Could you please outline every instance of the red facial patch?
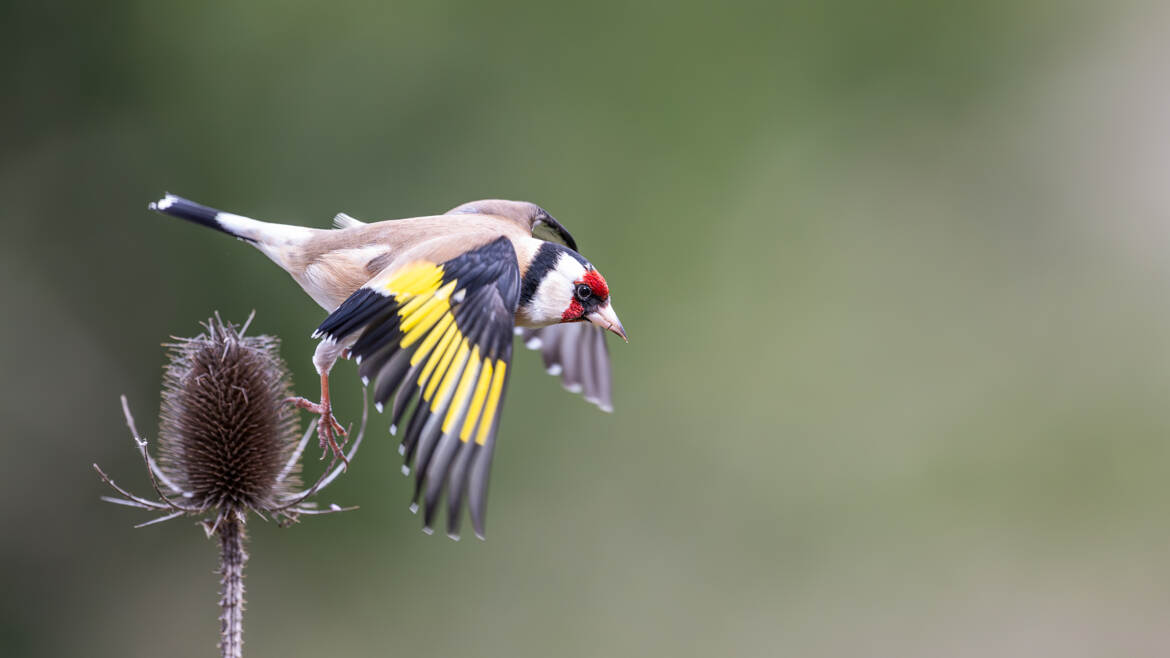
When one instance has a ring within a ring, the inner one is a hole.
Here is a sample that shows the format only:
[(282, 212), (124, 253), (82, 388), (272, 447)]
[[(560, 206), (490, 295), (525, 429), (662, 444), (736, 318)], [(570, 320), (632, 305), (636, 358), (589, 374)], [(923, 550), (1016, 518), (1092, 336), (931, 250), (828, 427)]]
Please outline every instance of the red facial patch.
[(574, 299), (568, 308), (564, 312), (562, 315), (562, 322), (570, 322), (580, 320), (584, 313), (584, 307), (578, 300)]
[(603, 276), (595, 270), (590, 269), (584, 275), (579, 283), (585, 283), (592, 289), (594, 296), (601, 300), (607, 299), (609, 295), (609, 290), (606, 282)]

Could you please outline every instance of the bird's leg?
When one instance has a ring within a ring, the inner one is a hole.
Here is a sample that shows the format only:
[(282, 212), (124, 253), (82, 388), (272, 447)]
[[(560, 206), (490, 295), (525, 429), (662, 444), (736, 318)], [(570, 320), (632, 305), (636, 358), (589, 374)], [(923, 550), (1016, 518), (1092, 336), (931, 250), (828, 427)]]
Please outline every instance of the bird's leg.
[[(298, 408), (304, 409), (321, 417), (318, 426), (318, 432), (320, 440), (320, 447), (324, 451), (331, 450), (334, 458), (339, 459), (348, 467), (348, 462), (342, 450), (345, 440), (339, 445), (336, 440), (336, 436), (347, 437), (347, 432), (332, 414), (329, 392), (328, 372), (323, 372), (321, 376), (321, 400), (317, 404), (303, 397), (294, 397), (287, 400)], [(328, 453), (323, 452), (322, 459)]]
[(329, 374), (338, 357), (343, 353), (345, 347), (331, 340), (322, 340), (318, 345), (313, 357), (313, 363), (321, 379), (321, 402), (315, 403), (304, 398), (288, 398), (297, 407), (319, 415), (318, 432), (323, 453), (322, 460), (330, 449), (335, 460), (339, 459), (348, 467), (348, 462), (336, 440), (336, 436), (347, 437), (347, 433), (340, 423), (333, 417), (329, 392)]

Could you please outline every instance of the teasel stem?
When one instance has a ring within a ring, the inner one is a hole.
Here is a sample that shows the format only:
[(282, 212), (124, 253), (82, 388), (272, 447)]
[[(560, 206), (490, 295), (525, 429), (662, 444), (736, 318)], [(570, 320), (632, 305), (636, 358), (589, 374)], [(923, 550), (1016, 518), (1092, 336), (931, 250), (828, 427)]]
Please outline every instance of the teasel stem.
[(246, 533), (243, 521), (230, 512), (219, 524), (216, 533), (219, 539), (220, 549), (221, 598), (220, 603), (221, 640), (220, 645), (222, 658), (242, 658), (244, 594), (244, 567), (248, 557), (245, 547)]

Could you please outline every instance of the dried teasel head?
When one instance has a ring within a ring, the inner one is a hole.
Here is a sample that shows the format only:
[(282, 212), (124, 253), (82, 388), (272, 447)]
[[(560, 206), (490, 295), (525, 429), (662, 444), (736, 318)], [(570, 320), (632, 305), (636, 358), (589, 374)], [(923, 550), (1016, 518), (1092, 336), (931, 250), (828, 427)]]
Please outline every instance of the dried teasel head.
[[(321, 509), (310, 499), (342, 474), (344, 466), (325, 470), (312, 486), (302, 491), (290, 491), (299, 485), (300, 458), (315, 430), (313, 422), (299, 439), (292, 407), (285, 402), (292, 393), (288, 371), (278, 354), (279, 340), (269, 336), (244, 337), (248, 323), (241, 327), (223, 323), (217, 315), (204, 324), (205, 333), (170, 345), (170, 362), (165, 371), (160, 432), (160, 466), (155, 461), (138, 431), (125, 396), (121, 403), (128, 427), (146, 468), (157, 500), (140, 497), (114, 482), (97, 464), (93, 466), (103, 481), (121, 496), (103, 496), (108, 502), (163, 514), (135, 527), (140, 527), (186, 516), (214, 513), (201, 522), (208, 536), (217, 535), (221, 545), (220, 650), (224, 658), (237, 658), (242, 654), (246, 515), (249, 511), (276, 518), (282, 525), (293, 523), (303, 515), (329, 514), (354, 509), (331, 505)], [(368, 418), (364, 403), (362, 423), (342, 464), (351, 463), (361, 443)]]
[[(245, 328), (224, 323), (217, 315), (204, 324), (205, 333), (170, 344), (170, 362), (165, 370), (160, 429), (160, 466), (154, 461), (138, 431), (124, 395), (121, 401), (127, 424), (148, 472), (157, 500), (140, 497), (118, 485), (95, 464), (99, 477), (123, 497), (102, 497), (112, 503), (163, 513), (139, 527), (189, 515), (214, 514), (201, 522), (208, 535), (217, 535), (220, 543), (220, 648), (223, 658), (240, 658), (243, 644), (244, 567), (247, 560), (245, 523), (248, 511), (277, 518), (283, 525), (298, 520), (301, 515), (326, 514), (351, 509), (333, 505), (321, 510), (309, 499), (339, 475), (342, 467), (325, 472), (310, 489), (295, 492), (301, 456), (314, 430), (312, 423), (300, 439), (292, 408), (286, 401), (292, 394), (289, 374), (278, 354), (279, 340), (269, 336), (244, 337)], [(367, 416), (363, 412), (363, 422), (344, 464), (352, 459), (363, 436)]]
[(293, 394), (289, 373), (278, 353), (279, 339), (268, 336), (244, 336), (241, 329), (216, 317), (204, 324), (205, 333), (168, 344), (170, 361), (165, 370), (159, 438), (162, 473), (185, 492), (187, 506), (203, 511), (218, 507), (220, 514), (276, 511), (300, 483), (283, 472), (300, 439), (294, 410), (284, 401)]
[(298, 440), (294, 409), (285, 402), (292, 393), (288, 371), (278, 355), (279, 339), (269, 336), (245, 337), (250, 318), (241, 328), (224, 322), (216, 315), (204, 324), (205, 333), (169, 345), (171, 360), (165, 371), (160, 430), (160, 466), (147, 449), (147, 442), (138, 431), (125, 396), (121, 398), (127, 425), (150, 478), (157, 500), (145, 499), (116, 484), (97, 464), (93, 465), (100, 478), (122, 497), (103, 497), (107, 502), (165, 513), (136, 527), (141, 527), (188, 515), (214, 514), (203, 523), (210, 535), (229, 517), (244, 523), (248, 511), (275, 518), (284, 526), (306, 515), (330, 514), (355, 508), (335, 505), (320, 509), (312, 498), (340, 476), (361, 445), (368, 417), (364, 408), (360, 427), (341, 466), (323, 471), (313, 485), (298, 492), (302, 454), (314, 434), (315, 420)]

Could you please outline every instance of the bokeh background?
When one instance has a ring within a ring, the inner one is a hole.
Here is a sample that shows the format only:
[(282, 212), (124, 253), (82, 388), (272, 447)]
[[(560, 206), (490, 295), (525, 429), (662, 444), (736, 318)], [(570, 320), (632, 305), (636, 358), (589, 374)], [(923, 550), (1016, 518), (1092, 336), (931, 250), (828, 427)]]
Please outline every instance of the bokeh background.
[[(533, 199), (567, 224), (610, 281), (631, 344), (612, 344), (617, 412), (607, 416), (560, 389), (529, 352), (518, 356), (496, 457), (486, 543), (424, 535), (407, 509), (410, 487), (381, 418), (353, 468), (325, 498), (362, 509), (285, 529), (253, 522), (245, 650), (250, 656), (1156, 656), (1170, 652), (1170, 203), (1170, 11), (1163, 2), (885, 2), (633, 3), (507, 2), (21, 2), (0, 4), (0, 216), (0, 363), (5, 457), (0, 462), (0, 654), (7, 656), (207, 656), (216, 653), (216, 548), (189, 520), (134, 530), (145, 514), (104, 504), (93, 461), (138, 490), (148, 486), (120, 417), (117, 396), (127, 392), (146, 435), (154, 436), (165, 339), (194, 333), (212, 311), (280, 336), (301, 390), (315, 395), (309, 334), (324, 315), (282, 272), (245, 244), (145, 210), (164, 190), (247, 215), (323, 227), (340, 210), (368, 220), (430, 214), (482, 196)], [(350, 363), (335, 378), (341, 418), (357, 419), (362, 398)]]

